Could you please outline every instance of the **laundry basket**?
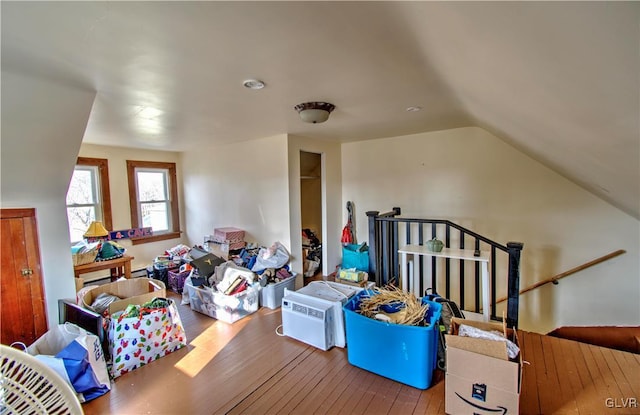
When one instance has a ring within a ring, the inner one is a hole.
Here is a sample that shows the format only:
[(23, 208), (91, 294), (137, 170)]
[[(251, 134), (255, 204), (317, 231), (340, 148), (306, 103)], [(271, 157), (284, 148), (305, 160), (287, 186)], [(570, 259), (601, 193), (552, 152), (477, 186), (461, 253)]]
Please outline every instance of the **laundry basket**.
[(34, 357), (23, 351), (4, 345), (0, 345), (0, 365), (2, 397), (0, 404), (3, 413), (17, 414), (62, 415), (70, 415), (83, 414), (82, 407), (72, 387), (52, 369)]

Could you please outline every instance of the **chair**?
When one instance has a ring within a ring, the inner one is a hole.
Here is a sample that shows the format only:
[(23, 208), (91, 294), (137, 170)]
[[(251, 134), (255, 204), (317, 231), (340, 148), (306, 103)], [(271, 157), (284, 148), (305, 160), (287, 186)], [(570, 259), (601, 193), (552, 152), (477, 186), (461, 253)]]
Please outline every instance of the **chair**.
[(0, 345), (0, 413), (15, 414), (72, 415), (83, 414), (83, 410), (74, 390), (60, 375), (36, 358), (23, 351), (4, 345)]

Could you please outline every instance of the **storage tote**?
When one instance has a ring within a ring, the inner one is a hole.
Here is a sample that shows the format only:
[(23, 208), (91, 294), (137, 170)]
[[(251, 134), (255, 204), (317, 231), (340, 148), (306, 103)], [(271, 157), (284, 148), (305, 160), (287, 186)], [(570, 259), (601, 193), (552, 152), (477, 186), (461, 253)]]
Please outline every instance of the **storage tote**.
[(168, 284), (170, 289), (175, 292), (180, 294), (183, 290), (184, 285), (186, 278), (191, 274), (191, 269), (180, 272), (176, 269), (172, 270), (168, 270)]
[(367, 317), (357, 313), (363, 296), (375, 294), (369, 290), (363, 290), (355, 296), (343, 307), (346, 325), (346, 337), (348, 360), (350, 364), (374, 373), (419, 389), (426, 389), (430, 387), (433, 371), (436, 367), (439, 337), (438, 324), (441, 312), (441, 304), (423, 299), (421, 303), (429, 305), (427, 316), (428, 326), (413, 326), (384, 322)]
[(257, 311), (259, 306), (258, 305), (259, 289), (254, 286), (249, 286), (245, 291), (232, 295), (225, 295), (210, 288), (205, 286), (196, 287), (186, 282), (185, 287), (188, 293), (190, 302), (190, 306), (192, 310), (209, 316), (227, 323), (233, 323)]
[(290, 277), (285, 279), (277, 283), (267, 284), (260, 292), (260, 305), (272, 309), (276, 309), (280, 307), (284, 296), (285, 288), (291, 291), (295, 291), (295, 285), (296, 275), (295, 273)]

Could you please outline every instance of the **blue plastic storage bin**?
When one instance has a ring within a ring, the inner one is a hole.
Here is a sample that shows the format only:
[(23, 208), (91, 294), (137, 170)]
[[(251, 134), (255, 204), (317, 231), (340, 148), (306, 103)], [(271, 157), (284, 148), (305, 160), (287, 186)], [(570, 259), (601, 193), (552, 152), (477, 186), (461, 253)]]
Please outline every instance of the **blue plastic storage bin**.
[(366, 295), (375, 295), (371, 290), (365, 290), (355, 296), (343, 307), (346, 325), (346, 339), (348, 360), (350, 364), (374, 373), (419, 389), (428, 389), (431, 384), (433, 371), (436, 367), (439, 337), (437, 324), (441, 313), (441, 304), (423, 298), (421, 302), (429, 305), (427, 316), (429, 326), (424, 327), (403, 325), (384, 322), (363, 316), (357, 313), (361, 299)]

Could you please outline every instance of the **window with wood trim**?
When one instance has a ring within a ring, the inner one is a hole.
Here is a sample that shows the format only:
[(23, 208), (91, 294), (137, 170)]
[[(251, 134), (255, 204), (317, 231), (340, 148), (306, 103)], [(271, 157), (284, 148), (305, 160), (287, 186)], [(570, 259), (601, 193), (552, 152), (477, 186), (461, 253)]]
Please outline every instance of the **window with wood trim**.
[(131, 239), (133, 245), (137, 244), (176, 238), (180, 237), (179, 208), (177, 186), (176, 163), (127, 160), (127, 167), (132, 228), (140, 228), (151, 227), (154, 235)]
[(75, 166), (68, 190), (66, 200), (70, 239), (72, 243), (81, 241), (85, 233), (92, 221), (101, 221), (107, 230), (112, 230), (112, 217), (110, 197), (108, 163), (107, 159), (79, 157)]

